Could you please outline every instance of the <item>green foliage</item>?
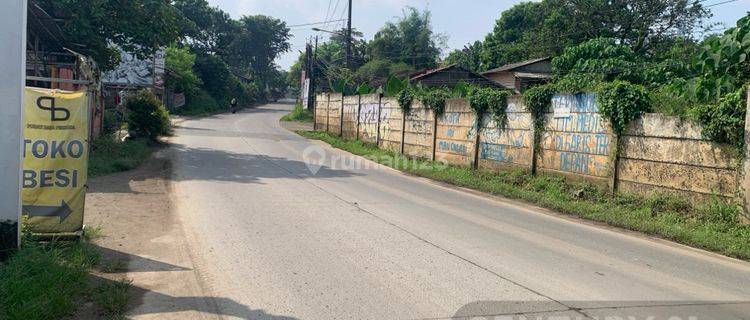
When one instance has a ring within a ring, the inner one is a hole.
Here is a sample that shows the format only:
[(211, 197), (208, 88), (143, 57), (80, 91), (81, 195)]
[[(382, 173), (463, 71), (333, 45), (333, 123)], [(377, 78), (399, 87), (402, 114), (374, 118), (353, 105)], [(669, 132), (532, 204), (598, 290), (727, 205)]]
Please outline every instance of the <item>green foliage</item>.
[(395, 22), (387, 22), (383, 28), (377, 32), (369, 45), (370, 56), (374, 59), (384, 59), (407, 64), (416, 70), (435, 67), (441, 48), (445, 42), (444, 37), (433, 32), (431, 24), (431, 14), (427, 10), (420, 12), (412, 7), (407, 7), (404, 11), (404, 15)]
[(175, 110), (176, 114), (193, 116), (208, 115), (224, 111), (228, 111), (228, 105), (224, 107), (205, 90), (199, 90), (192, 95), (187, 97), (186, 101), (186, 105), (179, 109)]
[(478, 72), (481, 70), (481, 63), (482, 41), (475, 41), (474, 43), (468, 44), (462, 49), (458, 49), (451, 51), (445, 59), (444, 63), (449, 65), (452, 64), (456, 64), (466, 68), (473, 71)]
[(129, 111), (128, 116), (128, 120), (129, 130), (135, 133), (136, 137), (142, 137), (155, 140), (160, 136), (169, 134), (170, 130), (170, 121), (168, 112), (164, 106), (153, 93), (148, 90), (144, 89), (127, 98), (126, 106)]
[(451, 97), (451, 91), (447, 89), (443, 88), (434, 88), (430, 89), (420, 90), (419, 94), (419, 98), (422, 103), (433, 111), (436, 116), (440, 116), (444, 113), (446, 100)]
[(651, 103), (650, 98), (643, 86), (617, 80), (617, 81), (602, 84), (598, 91), (597, 97), (600, 112), (604, 118), (608, 120), (616, 135), (620, 135), (626, 128), (629, 123), (644, 113), (651, 111)]
[(168, 1), (160, 0), (133, 0), (127, 1), (105, 0), (92, 1), (70, 0), (37, 0), (36, 3), (59, 22), (69, 44), (77, 44), (73, 49), (84, 54), (92, 56), (102, 70), (110, 70), (116, 66), (120, 58), (119, 52), (111, 46), (119, 46), (127, 52), (133, 52), (141, 58), (150, 57), (157, 50), (174, 42), (180, 34), (182, 23), (179, 12)]
[(545, 84), (543, 85), (535, 86), (524, 91), (523, 95), (526, 106), (527, 109), (531, 112), (535, 128), (535, 145), (539, 145), (539, 140), (543, 131), (545, 118), (544, 115), (549, 108), (551, 104), (552, 99), (557, 92), (557, 87), (553, 84)]
[(704, 136), (716, 142), (734, 145), (738, 150), (742, 150), (744, 146), (744, 135), (747, 97), (745, 88), (740, 88), (734, 92), (727, 94), (720, 98), (718, 104), (699, 104), (689, 111), (692, 117), (702, 124), (703, 128), (702, 132)]
[(357, 69), (353, 77), (358, 81), (373, 84), (373, 85), (383, 83), (390, 77), (407, 77), (412, 68), (408, 65), (402, 62), (395, 62), (384, 59), (374, 59), (369, 61)]
[(55, 242), (45, 245), (27, 242), (22, 249), (14, 253), (6, 263), (0, 265), (0, 319), (20, 319), (31, 320), (62, 319), (68, 317), (78, 306), (80, 297), (86, 291), (87, 283), (87, 273), (98, 261), (100, 257), (94, 246), (87, 243), (63, 243)]
[(213, 55), (200, 55), (196, 60), (193, 69), (203, 82), (202, 88), (215, 98), (225, 97), (228, 93), (230, 82), (234, 76), (230, 71), (229, 67), (219, 56)]
[(582, 43), (587, 40), (603, 37), (616, 39), (640, 56), (653, 56), (667, 44), (684, 35), (690, 36), (692, 32), (710, 13), (700, 2), (665, 0), (595, 1), (544, 0), (537, 2), (522, 2), (504, 11), (496, 22), (493, 30), (485, 39), (483, 43), (481, 70), (488, 70), (509, 63), (539, 57), (559, 55), (566, 47)]
[(127, 140), (123, 142), (117, 140), (112, 136), (105, 135), (93, 141), (91, 154), (89, 158), (88, 167), (89, 178), (119, 172), (131, 170), (142, 164), (151, 154), (154, 149), (150, 147), (147, 140), (143, 139)]
[[(478, 119), (482, 118), (485, 112), (489, 112), (499, 128), (504, 129), (507, 122), (507, 98), (512, 93), (508, 90), (500, 90), (493, 88), (486, 88), (482, 87), (471, 90), (468, 96), (469, 103)], [(481, 126), (481, 121), (477, 121), (477, 125)]]
[(125, 312), (125, 309), (130, 298), (130, 289), (132, 282), (132, 280), (124, 280), (112, 281), (104, 281), (94, 288), (92, 296), (94, 303), (105, 311), (106, 314), (112, 316), (120, 315)]
[(185, 38), (189, 39), (188, 44), (193, 51), (208, 54), (215, 54), (225, 57), (239, 27), (231, 18), (229, 14), (216, 7), (211, 6), (206, 0), (174, 0), (173, 4), (180, 12), (183, 18), (182, 29), (181, 33)]
[(197, 76), (193, 70), (195, 64), (196, 58), (195, 54), (192, 54), (187, 48), (180, 48), (173, 45), (166, 49), (166, 57), (165, 59), (166, 67), (170, 72), (169, 76), (166, 79), (166, 86), (178, 92), (190, 94), (196, 90), (202, 84), (201, 79)]
[(295, 107), (290, 114), (288, 114), (282, 117), (280, 120), (287, 121), (313, 122), (313, 115), (310, 111), (303, 108), (302, 104), (296, 104)]
[(362, 95), (375, 93), (375, 89), (367, 84), (365, 83), (364, 83), (357, 86), (356, 91), (357, 94)]
[(750, 80), (750, 12), (748, 15), (737, 21), (737, 27), (728, 30), (720, 37), (712, 37), (707, 39), (701, 52), (698, 57), (696, 67), (700, 74), (696, 81), (694, 90), (695, 100), (701, 102), (718, 101), (722, 95), (735, 91)]
[(558, 83), (558, 87), (564, 91), (574, 93), (583, 90), (590, 90), (596, 87), (599, 83), (617, 80), (624, 80), (634, 83), (642, 83), (645, 77), (642, 69), (636, 67), (636, 56), (630, 47), (616, 43), (615, 39), (600, 38), (590, 40), (578, 45), (566, 48), (562, 54), (551, 61)]
[(400, 91), (397, 97), (397, 100), (404, 114), (405, 115), (409, 114), (412, 106), (413, 100), (418, 97), (418, 90), (410, 86), (407, 86)]
[(439, 116), (444, 112), (446, 100), (452, 97), (452, 91), (446, 88), (432, 88), (424, 87), (420, 84), (415, 85), (410, 85), (400, 91), (399, 95), (397, 97), (398, 102), (405, 114), (409, 114), (413, 103), (415, 99), (423, 103), (427, 107), (433, 110), (435, 114)]
[(245, 71), (264, 81), (270, 77), (272, 72), (275, 68), (274, 61), (281, 54), (288, 51), (290, 48), (289, 40), (291, 36), (290, 31), (285, 22), (278, 19), (262, 15), (255, 15), (253, 16), (244, 16), (237, 22), (238, 26), (232, 42), (229, 47), (229, 53), (225, 58), (229, 64), (237, 69)]
[(403, 90), (409, 86), (409, 79), (407, 78), (400, 79), (392, 75), (388, 77), (384, 90), (384, 95), (391, 97), (399, 96)]

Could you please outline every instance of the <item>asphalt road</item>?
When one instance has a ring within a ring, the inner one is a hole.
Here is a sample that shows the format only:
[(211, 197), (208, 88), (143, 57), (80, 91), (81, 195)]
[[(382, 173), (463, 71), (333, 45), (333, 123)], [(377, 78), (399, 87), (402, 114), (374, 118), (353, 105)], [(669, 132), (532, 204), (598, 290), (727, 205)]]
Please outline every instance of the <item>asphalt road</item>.
[[(306, 140), (280, 127), (278, 120), (291, 106), (269, 105), (231, 115), (227, 114), (182, 122), (177, 127), (171, 151), (173, 170), (171, 190), (174, 210), (183, 224), (204, 291), (216, 302), (214, 314), (226, 318), (275, 319), (410, 319), (464, 317), (476, 319), (606, 319), (702, 319), (750, 319), (750, 264), (663, 241), (562, 217), (534, 207), (448, 187), (378, 166), (317, 142)], [(303, 154), (315, 159), (321, 151), (326, 156), (315, 175), (303, 160)]]

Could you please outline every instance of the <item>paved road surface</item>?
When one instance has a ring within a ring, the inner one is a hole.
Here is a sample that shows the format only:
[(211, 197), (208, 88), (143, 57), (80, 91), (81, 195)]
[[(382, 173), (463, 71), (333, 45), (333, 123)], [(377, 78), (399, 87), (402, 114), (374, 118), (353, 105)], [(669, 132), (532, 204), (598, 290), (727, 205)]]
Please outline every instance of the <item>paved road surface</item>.
[[(539, 209), (449, 188), (380, 167), (352, 168), (351, 162), (331, 161), (334, 157), (352, 158), (345, 153), (299, 137), (280, 127), (278, 121), (289, 105), (270, 105), (232, 115), (222, 115), (179, 123), (172, 142), (173, 176), (172, 190), (175, 211), (184, 226), (192, 254), (205, 291), (216, 303), (214, 314), (227, 318), (275, 319), (410, 319), (482, 316), (478, 319), (525, 314), (533, 319), (562, 316), (554, 319), (600, 319), (612, 315), (660, 319), (750, 319), (750, 264), (661, 241), (657, 241), (551, 215)], [(327, 160), (314, 176), (303, 161), (303, 150), (311, 147), (324, 149)]]

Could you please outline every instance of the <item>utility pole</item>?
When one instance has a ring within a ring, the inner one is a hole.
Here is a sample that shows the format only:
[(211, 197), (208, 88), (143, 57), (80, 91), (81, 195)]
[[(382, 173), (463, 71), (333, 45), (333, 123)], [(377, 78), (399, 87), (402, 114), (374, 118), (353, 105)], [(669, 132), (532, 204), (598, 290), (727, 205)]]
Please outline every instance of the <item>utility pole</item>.
[(0, 130), (3, 134), (0, 138), (0, 196), (0, 258), (6, 257), (10, 250), (16, 249), (19, 244), (21, 205), (21, 189), (23, 122), (23, 98), (25, 82), (26, 34), (27, 0), (6, 2), (4, 10), (0, 11), (0, 42), (4, 44), (0, 48), (0, 98)]
[(351, 45), (352, 47), (352, 0), (348, 0), (348, 19), (347, 32), (346, 55), (346, 64), (347, 68), (351, 68), (352, 66), (351, 62), (352, 54)]
[(310, 45), (308, 43), (308, 55), (309, 69), (308, 73), (310, 81), (309, 91), (308, 96), (308, 108), (311, 110), (315, 110), (315, 89), (316, 83), (315, 83), (317, 60), (317, 56), (318, 36), (315, 36), (315, 45), (314, 49), (310, 49)]

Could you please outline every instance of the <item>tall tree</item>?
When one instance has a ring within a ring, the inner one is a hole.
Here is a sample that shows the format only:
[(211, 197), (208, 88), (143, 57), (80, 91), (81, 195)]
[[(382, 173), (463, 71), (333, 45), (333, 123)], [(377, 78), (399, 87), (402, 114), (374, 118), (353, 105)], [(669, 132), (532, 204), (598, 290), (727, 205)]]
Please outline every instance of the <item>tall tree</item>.
[(643, 56), (653, 56), (659, 50), (691, 37), (692, 33), (711, 13), (701, 5), (701, 0), (544, 0), (536, 3), (521, 3), (502, 13), (493, 30), (485, 39), (482, 60), (485, 69), (494, 68), (507, 63), (530, 58), (559, 55), (565, 47), (578, 44), (588, 40), (603, 37), (615, 39), (621, 44), (627, 45), (637, 54)]
[(482, 48), (483, 45), (481, 41), (476, 41), (472, 44), (468, 44), (462, 49), (457, 49), (449, 53), (445, 60), (445, 64), (457, 64), (469, 69), (473, 71), (480, 71), (482, 68), (481, 64), (482, 62), (481, 58)]
[(119, 61), (119, 52), (111, 44), (118, 46), (126, 51), (134, 53), (141, 58), (150, 57), (156, 50), (173, 42), (178, 38), (180, 30), (180, 13), (167, 1), (159, 0), (37, 0), (35, 2), (53, 17), (59, 20), (68, 42), (75, 44), (72, 49), (93, 57), (102, 69), (107, 70), (113, 68)]
[(289, 40), (290, 36), (290, 31), (285, 22), (274, 18), (262, 15), (256, 15), (254, 16), (245, 16), (241, 18), (237, 32), (233, 41), (230, 46), (230, 52), (227, 61), (235, 70), (246, 74), (246, 75), (260, 80), (267, 79), (270, 74), (276, 67), (273, 62), (281, 54), (288, 51), (290, 48)]
[(238, 28), (236, 21), (232, 20), (229, 14), (216, 7), (211, 7), (206, 0), (175, 0), (174, 5), (182, 14), (186, 21), (183, 25), (182, 34), (185, 40), (191, 47), (194, 51), (204, 53), (225, 55), (227, 49), (233, 40), (234, 35)]
[(371, 58), (376, 59), (384, 59), (396, 62), (403, 62), (416, 69), (431, 68), (435, 67), (442, 48), (445, 44), (445, 36), (433, 32), (431, 24), (431, 13), (427, 10), (420, 12), (412, 7), (407, 7), (402, 17), (397, 22), (387, 22), (385, 26), (375, 34), (374, 39), (369, 43)]

